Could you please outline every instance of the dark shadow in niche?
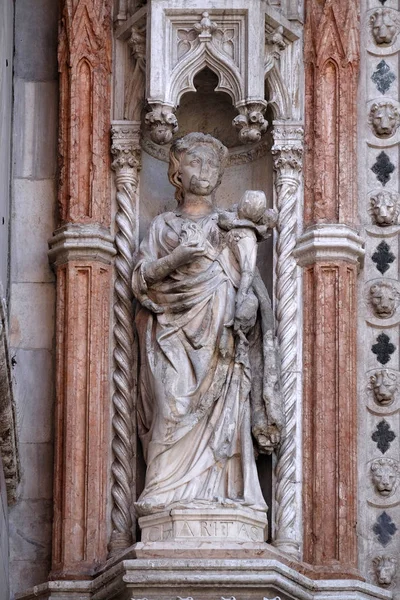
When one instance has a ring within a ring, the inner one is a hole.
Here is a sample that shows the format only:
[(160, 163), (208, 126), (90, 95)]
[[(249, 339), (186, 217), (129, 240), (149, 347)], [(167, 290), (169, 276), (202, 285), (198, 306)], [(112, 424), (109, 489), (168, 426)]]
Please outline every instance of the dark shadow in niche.
[(195, 76), (193, 82), (197, 92), (188, 92), (183, 95), (176, 113), (179, 125), (178, 137), (194, 131), (208, 133), (220, 140), (223, 144), (230, 148), (238, 145), (238, 138), (236, 129), (232, 125), (232, 120), (239, 114), (232, 102), (232, 98), (226, 93), (214, 91), (218, 84), (218, 76), (210, 69), (206, 67)]

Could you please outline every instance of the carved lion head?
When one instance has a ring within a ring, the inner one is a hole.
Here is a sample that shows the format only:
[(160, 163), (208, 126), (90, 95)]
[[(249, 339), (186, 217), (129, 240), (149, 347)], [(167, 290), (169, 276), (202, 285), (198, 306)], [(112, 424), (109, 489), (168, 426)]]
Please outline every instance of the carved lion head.
[(380, 318), (385, 319), (391, 318), (395, 313), (399, 303), (400, 295), (396, 287), (390, 282), (383, 281), (372, 285), (370, 289), (369, 296), (370, 304), (375, 315)]
[(380, 8), (371, 15), (370, 20), (372, 34), (377, 45), (389, 45), (394, 42), (398, 32), (396, 25), (391, 15), (391, 11), (386, 8)]
[(400, 115), (399, 110), (395, 104), (388, 100), (383, 100), (378, 102), (374, 102), (371, 107), (369, 115), (369, 122), (376, 136), (386, 138), (393, 136), (396, 132), (400, 124)]
[(397, 462), (392, 459), (386, 458), (380, 458), (373, 461), (370, 468), (371, 472), (372, 482), (377, 492), (382, 496), (387, 497), (393, 495), (397, 488), (399, 477), (399, 466)]
[(378, 193), (371, 197), (370, 201), (371, 205), (371, 209), (370, 211), (377, 225), (383, 226), (387, 226), (396, 224), (398, 219), (400, 206), (399, 205), (399, 199), (396, 193), (385, 191), (379, 191)]
[(397, 389), (397, 378), (395, 374), (390, 372), (386, 369), (382, 369), (375, 372), (370, 378), (370, 388), (373, 390), (376, 402), (381, 405), (387, 406), (393, 403), (394, 399), (394, 395)]
[(397, 561), (396, 557), (382, 556), (378, 556), (373, 559), (373, 564), (375, 571), (377, 580), (380, 585), (389, 586), (392, 582), (396, 573)]

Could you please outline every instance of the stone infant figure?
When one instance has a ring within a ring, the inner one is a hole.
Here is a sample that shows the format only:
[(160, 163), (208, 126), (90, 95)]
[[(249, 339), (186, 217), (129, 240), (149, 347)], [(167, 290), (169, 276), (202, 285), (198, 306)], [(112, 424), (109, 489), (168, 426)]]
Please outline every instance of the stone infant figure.
[(228, 242), (241, 267), (241, 279), (237, 295), (237, 315), (240, 319), (235, 319), (234, 329), (240, 335), (247, 332), (254, 324), (253, 319), (249, 316), (254, 314), (258, 301), (252, 290), (252, 286), (256, 270), (257, 252), (257, 241), (266, 239), (270, 234), (271, 228), (275, 226), (277, 219), (277, 213), (272, 209), (267, 209), (267, 200), (264, 192), (256, 190), (248, 190), (242, 196), (237, 207), (234, 207), (234, 212), (222, 211), (219, 216), (219, 226), (228, 232)]

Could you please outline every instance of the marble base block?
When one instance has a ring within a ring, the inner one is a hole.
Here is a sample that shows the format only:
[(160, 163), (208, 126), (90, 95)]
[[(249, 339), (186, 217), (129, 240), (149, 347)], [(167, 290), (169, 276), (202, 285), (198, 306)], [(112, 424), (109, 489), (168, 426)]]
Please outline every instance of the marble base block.
[(139, 525), (141, 529), (143, 543), (172, 542), (194, 545), (206, 543), (211, 544), (235, 543), (262, 542), (266, 541), (268, 520), (265, 513), (245, 508), (230, 508), (220, 507), (211, 509), (207, 506), (207, 509), (192, 508), (182, 509), (178, 508), (139, 518)]

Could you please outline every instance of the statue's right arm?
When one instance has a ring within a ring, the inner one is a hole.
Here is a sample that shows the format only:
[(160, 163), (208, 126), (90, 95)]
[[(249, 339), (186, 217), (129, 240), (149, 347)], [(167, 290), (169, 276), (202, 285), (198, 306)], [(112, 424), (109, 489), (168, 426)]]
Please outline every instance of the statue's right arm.
[(180, 267), (190, 262), (196, 258), (204, 254), (205, 248), (202, 246), (186, 244), (181, 244), (174, 249), (170, 254), (166, 256), (143, 265), (143, 276), (148, 286), (164, 279), (174, 271)]

